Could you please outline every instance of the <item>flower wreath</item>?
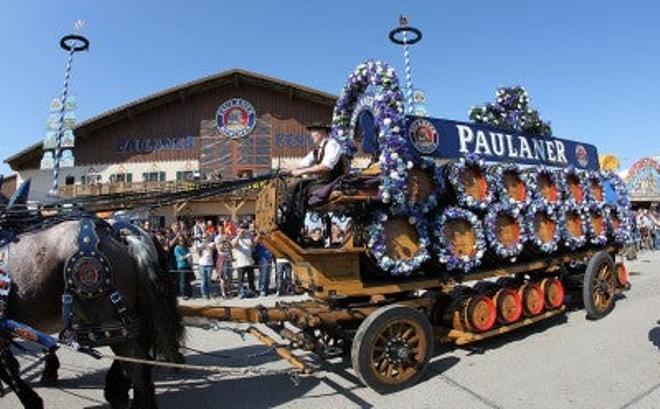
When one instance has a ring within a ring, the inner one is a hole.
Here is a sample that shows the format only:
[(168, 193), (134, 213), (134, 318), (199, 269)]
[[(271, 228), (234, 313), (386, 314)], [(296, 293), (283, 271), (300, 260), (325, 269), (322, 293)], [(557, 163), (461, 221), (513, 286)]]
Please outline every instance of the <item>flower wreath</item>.
[[(563, 183), (562, 174), (544, 165), (540, 165), (540, 166), (529, 168), (526, 174), (527, 185), (531, 195), (532, 195), (532, 201), (540, 201), (549, 206), (553, 206), (561, 201), (563, 189)], [(539, 178), (543, 175), (548, 176), (555, 186), (557, 195), (555, 201), (550, 201), (543, 196), (539, 187)]]
[[(528, 174), (525, 174), (520, 166), (514, 163), (504, 163), (502, 164), (495, 165), (490, 168), (490, 173), (492, 173), (495, 184), (495, 189), (498, 193), (499, 199), (501, 203), (505, 203), (509, 205), (521, 205), (528, 204), (532, 199), (533, 194), (530, 186)], [(504, 182), (504, 175), (510, 172), (514, 172), (524, 185), (525, 189), (524, 197), (522, 201), (511, 197), (507, 192), (506, 186)]]
[(615, 205), (628, 209), (630, 208), (630, 201), (627, 188), (625, 183), (620, 176), (613, 172), (609, 171), (602, 171), (601, 174), (602, 175), (603, 185), (610, 184), (614, 190), (616, 197), (616, 201)]
[[(623, 206), (607, 204), (603, 206), (606, 213), (607, 227), (609, 235), (613, 238), (614, 242), (624, 245), (632, 240), (632, 228), (630, 220), (630, 211)], [(621, 221), (616, 229), (612, 220), (614, 215)]]
[[(605, 201), (605, 193), (604, 189), (603, 178), (600, 171), (586, 171), (584, 179), (584, 184), (587, 188), (585, 190), (585, 198), (588, 203), (597, 203), (602, 205)], [(592, 181), (600, 186), (602, 194), (602, 200), (597, 200), (593, 192)]]
[[(585, 176), (584, 172), (579, 171), (578, 169), (571, 165), (570, 165), (561, 171), (563, 175), (561, 186), (563, 194), (564, 200), (567, 202), (571, 202), (576, 203), (581, 206), (586, 204), (588, 202), (590, 186), (588, 186), (587, 179)], [(569, 187), (569, 178), (572, 176), (577, 178), (582, 189), (582, 202), (578, 203), (574, 199)]]
[[(592, 202), (582, 208), (585, 215), (587, 231), (587, 235), (590, 243), (598, 246), (606, 244), (608, 240), (608, 230), (607, 225), (609, 224), (605, 219), (607, 215), (603, 208), (602, 204), (596, 202)], [(604, 226), (601, 234), (597, 234), (595, 230), (591, 221), (591, 213), (595, 213), (600, 215), (603, 219)]]
[(522, 252), (526, 238), (525, 230), (521, 228), (520, 236), (517, 242), (512, 246), (507, 247), (498, 240), (496, 229), (497, 216), (502, 212), (514, 219), (522, 228), (523, 222), (520, 207), (512, 204), (502, 202), (491, 205), (484, 219), (484, 223), (487, 241), (489, 246), (497, 256), (504, 259), (508, 259), (512, 262), (516, 261), (517, 256)]
[[(530, 243), (541, 252), (548, 254), (555, 252), (557, 250), (561, 235), (560, 231), (562, 223), (561, 215), (552, 204), (547, 203), (542, 200), (534, 200), (527, 206), (527, 210), (524, 215), (523, 225), (527, 240)], [(548, 242), (543, 242), (536, 234), (534, 228), (535, 217), (538, 212), (542, 212), (546, 214), (547, 217), (555, 223), (555, 227), (552, 239)]]
[[(456, 194), (457, 201), (460, 206), (466, 207), (472, 210), (485, 210), (494, 199), (494, 193), (495, 183), (493, 175), (489, 172), (483, 160), (472, 154), (468, 154), (458, 161), (451, 164), (449, 168), (448, 177), (450, 183), (453, 187)], [(478, 167), (486, 179), (486, 194), (484, 198), (480, 200), (468, 194), (460, 180), (460, 175), (462, 171), (470, 167)]]
[(334, 108), (332, 126), (332, 135), (340, 144), (344, 153), (350, 158), (354, 156), (356, 148), (352, 138), (351, 121), (356, 104), (359, 98), (370, 85), (374, 90), (374, 121), (376, 126), (380, 151), (379, 163), (381, 171), (381, 184), (379, 188), (380, 199), (384, 202), (393, 204), (391, 209), (394, 214), (400, 214), (406, 212), (408, 171), (412, 166), (408, 147), (402, 133), (404, 116), (403, 94), (400, 89), (398, 80), (393, 68), (383, 62), (370, 60), (357, 66), (353, 73), (349, 77)]
[(424, 218), (409, 217), (409, 223), (415, 227), (419, 236), (419, 248), (416, 254), (412, 258), (407, 260), (395, 259), (387, 255), (387, 244), (384, 224), (389, 218), (388, 214), (381, 210), (376, 210), (373, 216), (372, 222), (366, 228), (368, 237), (367, 246), (370, 253), (380, 268), (394, 276), (408, 276), (430, 258), (429, 247), (430, 249), (430, 240), (428, 232), (428, 224)]
[[(465, 273), (480, 265), (487, 246), (484, 236), (482, 224), (477, 215), (470, 211), (459, 207), (448, 207), (433, 221), (432, 233), (436, 243), (434, 247), (439, 261), (447, 266), (447, 270), (461, 270)], [(475, 232), (476, 238), (475, 246), (476, 250), (475, 254), (471, 256), (459, 256), (455, 255), (447, 238), (444, 233), (445, 224), (451, 220), (465, 220), (471, 225)]]
[(437, 164), (433, 159), (426, 157), (418, 157), (415, 162), (417, 167), (432, 175), (434, 186), (432, 193), (423, 201), (419, 203), (410, 205), (410, 214), (416, 216), (424, 215), (437, 208), (439, 202), (446, 192), (447, 186), (446, 188), (445, 166)]
[[(587, 218), (588, 217), (583, 206), (578, 204), (573, 201), (568, 201), (563, 204), (561, 211), (560, 209), (561, 219), (561, 235), (565, 246), (571, 250), (575, 250), (585, 245), (587, 241), (587, 235), (590, 227)], [(572, 235), (568, 228), (568, 223), (567, 214), (570, 212), (575, 212), (579, 214), (580, 218), (580, 223), (582, 234), (577, 236)]]

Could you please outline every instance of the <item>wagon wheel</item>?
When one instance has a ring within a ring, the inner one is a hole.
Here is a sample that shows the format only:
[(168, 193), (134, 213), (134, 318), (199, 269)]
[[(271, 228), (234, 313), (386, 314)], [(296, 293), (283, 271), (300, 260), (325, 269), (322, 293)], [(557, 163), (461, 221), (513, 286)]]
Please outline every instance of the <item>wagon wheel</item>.
[(601, 251), (590, 258), (584, 275), (583, 284), (583, 298), (585, 309), (587, 312), (587, 318), (595, 320), (603, 318), (611, 312), (614, 307), (614, 300), (616, 273), (615, 266), (611, 256), (607, 252)]
[(431, 326), (426, 316), (419, 311), (412, 308), (398, 305), (392, 305), (379, 309), (367, 317), (360, 325), (353, 340), (351, 353), (352, 365), (357, 375), (364, 384), (379, 393), (385, 394), (404, 389), (418, 381), (423, 375), (433, 352), (433, 339)]

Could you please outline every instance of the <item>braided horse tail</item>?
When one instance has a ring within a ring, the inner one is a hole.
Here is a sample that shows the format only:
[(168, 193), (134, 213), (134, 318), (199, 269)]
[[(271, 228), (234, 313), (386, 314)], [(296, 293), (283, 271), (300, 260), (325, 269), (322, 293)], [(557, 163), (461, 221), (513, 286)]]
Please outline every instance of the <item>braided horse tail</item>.
[(137, 306), (138, 313), (145, 319), (145, 327), (152, 342), (152, 351), (157, 358), (161, 358), (171, 362), (181, 362), (181, 355), (179, 350), (184, 334), (184, 330), (181, 317), (178, 312), (175, 287), (169, 275), (166, 257), (153, 237), (149, 233), (142, 231), (140, 235), (130, 235), (126, 236), (129, 252), (135, 261), (138, 268), (138, 286), (139, 290)]

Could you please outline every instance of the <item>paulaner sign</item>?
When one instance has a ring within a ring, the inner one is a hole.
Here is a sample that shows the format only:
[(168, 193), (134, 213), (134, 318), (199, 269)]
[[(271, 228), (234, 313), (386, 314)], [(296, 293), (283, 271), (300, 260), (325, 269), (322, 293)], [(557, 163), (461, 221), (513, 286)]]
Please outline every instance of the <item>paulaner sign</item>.
[(529, 164), (542, 164), (562, 167), (570, 165), (583, 169), (599, 169), (597, 150), (595, 146), (565, 139), (527, 135), (480, 124), (411, 116), (408, 119), (404, 134), (410, 146), (422, 155), (448, 159), (462, 157), (469, 153), (477, 154), (488, 161), (512, 161)]
[(193, 136), (185, 136), (183, 137), (144, 138), (130, 138), (120, 139), (118, 145), (117, 149), (119, 153), (149, 153), (161, 151), (182, 150), (187, 150), (194, 149), (195, 145), (195, 140)]

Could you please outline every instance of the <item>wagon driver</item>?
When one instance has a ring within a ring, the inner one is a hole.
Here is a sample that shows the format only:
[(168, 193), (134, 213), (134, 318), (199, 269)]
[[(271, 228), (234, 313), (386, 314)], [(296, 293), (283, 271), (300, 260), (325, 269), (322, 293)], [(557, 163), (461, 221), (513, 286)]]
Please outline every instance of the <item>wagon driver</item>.
[(347, 158), (342, 151), (341, 145), (334, 139), (330, 137), (330, 125), (316, 122), (309, 125), (305, 128), (310, 132), (314, 147), (298, 164), (295, 168), (291, 170), (291, 175), (297, 177), (308, 177), (298, 182), (293, 190), (293, 195), (289, 203), (292, 211), (292, 221), (296, 222), (304, 219), (305, 212), (309, 196), (329, 185), (348, 172), (350, 164)]

